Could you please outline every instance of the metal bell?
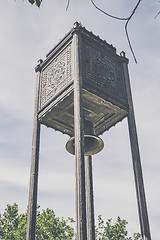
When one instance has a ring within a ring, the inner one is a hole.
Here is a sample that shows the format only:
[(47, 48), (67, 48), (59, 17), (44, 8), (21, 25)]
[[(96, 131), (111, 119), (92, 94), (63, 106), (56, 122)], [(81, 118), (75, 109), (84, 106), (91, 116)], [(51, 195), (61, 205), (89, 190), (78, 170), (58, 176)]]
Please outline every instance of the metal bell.
[[(95, 154), (99, 152), (103, 149), (104, 145), (103, 140), (99, 137), (95, 135), (92, 122), (87, 120), (84, 120), (84, 152), (85, 156), (90, 156)], [(67, 143), (66, 146), (67, 151), (72, 154), (75, 155), (75, 137), (71, 137)]]

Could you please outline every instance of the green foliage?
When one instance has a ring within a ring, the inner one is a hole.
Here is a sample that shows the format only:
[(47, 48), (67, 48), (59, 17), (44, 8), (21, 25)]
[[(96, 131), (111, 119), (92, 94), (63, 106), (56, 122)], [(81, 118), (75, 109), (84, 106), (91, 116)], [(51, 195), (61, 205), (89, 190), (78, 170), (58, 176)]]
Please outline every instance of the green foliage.
[[(108, 219), (107, 222), (104, 222), (101, 215), (99, 215), (98, 218), (98, 225), (96, 228), (96, 240), (132, 240), (132, 238), (131, 237), (127, 237), (128, 233), (126, 229), (126, 225), (129, 223), (125, 220), (121, 220), (121, 218), (119, 217), (117, 217), (117, 221), (113, 224), (112, 223), (112, 219)], [(138, 233), (134, 233), (133, 236), (133, 240), (141, 240), (140, 234)]]
[[(46, 210), (42, 210), (42, 212), (39, 211), (39, 206), (37, 210), (36, 232), (36, 239), (39, 240), (45, 239), (56, 240), (69, 240), (73, 239), (74, 234), (74, 230), (73, 227), (68, 226), (73, 222), (73, 220), (69, 218), (66, 221), (64, 218), (60, 219), (61, 218), (56, 217), (54, 211), (47, 208)], [(18, 214), (18, 207), (17, 203), (12, 205), (7, 205), (7, 207), (4, 212), (2, 216), (0, 213), (0, 239), (13, 240), (22, 240), (26, 239), (27, 223), (27, 212), (24, 214)]]
[(36, 239), (46, 239), (67, 240), (72, 239), (74, 235), (74, 231), (73, 228), (68, 225), (68, 222), (72, 221), (70, 219), (64, 220), (64, 218), (61, 219), (61, 220), (57, 217), (55, 215), (54, 211), (47, 208), (46, 210), (42, 210), (42, 212), (41, 214), (38, 210), (37, 216), (36, 227)]
[(32, 4), (36, 4), (36, 6), (40, 7), (42, 0), (27, 0)]
[(27, 223), (26, 225), (27, 219), (27, 214), (28, 213), (19, 215), (18, 212), (18, 206), (16, 203), (12, 205), (7, 205), (7, 207), (4, 212), (2, 216), (0, 213), (0, 239), (14, 240), (21, 239), (25, 239), (26, 235), (26, 229)]
[[(74, 232), (74, 228), (70, 226), (75, 222), (69, 217), (66, 221), (64, 218), (60, 219), (55, 215), (54, 211), (48, 208), (40, 212), (39, 207), (37, 209), (36, 233), (36, 239), (39, 240), (45, 239), (54, 240), (70, 240), (76, 239)], [(7, 207), (2, 215), (0, 213), (0, 239), (13, 240), (22, 240), (26, 239), (27, 223), (27, 212), (24, 214), (18, 214), (18, 206), (16, 203), (12, 205), (7, 205)], [(95, 229), (96, 235), (96, 240), (141, 240), (140, 233), (134, 233), (133, 238), (127, 237), (128, 233), (126, 229), (126, 225), (128, 224), (126, 220), (122, 220), (118, 217), (116, 222), (112, 225), (112, 219), (108, 219), (108, 221), (104, 222), (101, 215), (98, 218), (98, 225)]]

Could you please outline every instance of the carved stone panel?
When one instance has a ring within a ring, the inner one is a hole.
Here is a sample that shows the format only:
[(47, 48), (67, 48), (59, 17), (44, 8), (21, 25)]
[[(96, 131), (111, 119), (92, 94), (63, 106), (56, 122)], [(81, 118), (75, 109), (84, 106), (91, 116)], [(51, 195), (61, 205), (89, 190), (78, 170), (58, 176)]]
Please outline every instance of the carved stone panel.
[(41, 80), (40, 99), (40, 109), (54, 97), (60, 93), (73, 79), (72, 72), (72, 45), (70, 44), (61, 52), (55, 57), (53, 59), (42, 71)]
[(118, 62), (113, 58), (93, 47), (87, 44), (85, 44), (85, 60), (86, 58), (85, 67), (85, 75), (86, 79), (97, 86), (101, 88), (108, 93), (110, 93), (119, 98), (126, 100), (126, 96), (124, 82), (122, 67), (119, 62)]

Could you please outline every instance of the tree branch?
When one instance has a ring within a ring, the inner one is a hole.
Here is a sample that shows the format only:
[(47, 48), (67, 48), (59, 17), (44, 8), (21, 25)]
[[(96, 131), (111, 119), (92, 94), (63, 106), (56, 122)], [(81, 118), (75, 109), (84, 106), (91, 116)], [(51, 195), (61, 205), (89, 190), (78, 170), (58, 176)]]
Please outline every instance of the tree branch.
[(70, 0), (68, 0), (66, 8), (66, 12), (68, 10), (70, 2)]
[(123, 18), (112, 15), (106, 12), (100, 8), (95, 4), (93, 0), (91, 0), (91, 2), (95, 8), (104, 14), (112, 18), (119, 20), (128, 20), (128, 18)]
[(160, 13), (160, 11), (156, 14), (155, 18), (155, 20)]
[[(128, 24), (131, 19), (135, 13), (139, 5), (142, 0), (138, 0), (138, 1), (136, 5), (132, 11), (132, 12), (129, 17), (118, 17), (110, 14), (106, 12), (100, 8), (95, 4), (93, 0), (91, 0), (91, 2), (95, 8), (101, 12), (109, 17), (119, 20), (123, 20), (126, 21), (125, 28), (126, 37), (127, 39), (130, 50), (135, 61), (137, 64), (137, 58), (136, 60), (135, 54), (132, 47), (128, 32)], [(160, 13), (159, 11), (158, 15)]]

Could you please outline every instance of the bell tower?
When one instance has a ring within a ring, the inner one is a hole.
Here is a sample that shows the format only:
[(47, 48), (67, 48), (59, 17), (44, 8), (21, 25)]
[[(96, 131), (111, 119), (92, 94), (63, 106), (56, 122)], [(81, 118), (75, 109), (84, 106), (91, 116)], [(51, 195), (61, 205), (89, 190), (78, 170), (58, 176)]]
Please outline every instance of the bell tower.
[(44, 61), (40, 60), (38, 66), (35, 68), (37, 77), (34, 120), (32, 146), (32, 155), (29, 192), (28, 215), (27, 240), (35, 240), (35, 234), (38, 174), (39, 156), (40, 126), (42, 124), (68, 135), (70, 138), (66, 145), (67, 151), (75, 155), (76, 173), (76, 204), (77, 226), (77, 240), (95, 240), (94, 221), (93, 187), (92, 180), (92, 156), (102, 150), (104, 145), (102, 140), (99, 136), (125, 118), (128, 118), (128, 123), (132, 155), (139, 216), (142, 240), (151, 240), (148, 217), (141, 165), (136, 127), (130, 84), (128, 69), (128, 61), (123, 51), (119, 56), (114, 47), (93, 34), (76, 22), (71, 30), (65, 36), (46, 56)]

